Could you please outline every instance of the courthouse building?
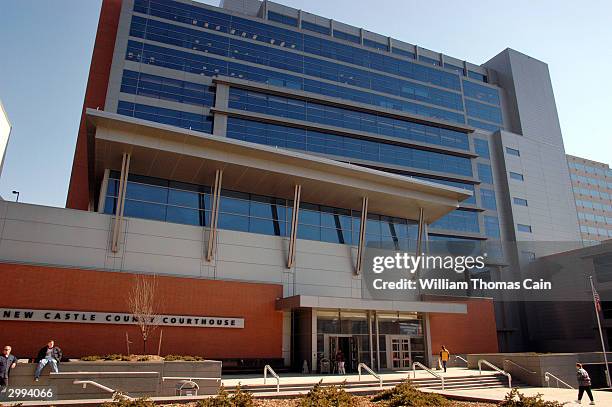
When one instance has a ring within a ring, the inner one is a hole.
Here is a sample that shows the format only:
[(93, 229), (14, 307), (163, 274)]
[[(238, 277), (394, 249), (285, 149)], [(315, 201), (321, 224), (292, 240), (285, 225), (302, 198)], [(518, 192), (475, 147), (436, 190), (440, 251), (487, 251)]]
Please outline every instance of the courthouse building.
[(406, 369), (416, 360), (427, 364), (443, 343), (455, 354), (524, 350), (521, 311), (512, 304), (494, 304), (491, 299), (431, 296), (392, 301), (372, 298), (363, 287), (363, 252), (370, 245), (392, 245), (396, 250), (424, 251), (430, 242), (498, 242), (502, 248), (489, 256), (486, 272), (491, 279), (522, 256), (508, 242), (526, 240), (580, 241), (575, 204), (547, 64), (508, 48), (480, 65), (270, 1), (223, 0), (219, 8), (188, 0), (103, 0), (65, 209), (2, 202), (0, 248), (5, 285), (0, 290), (3, 341), (13, 341), (16, 354), (32, 353), (52, 335), (70, 356), (126, 352), (126, 337), (139, 352), (137, 328), (121, 322), (135, 274), (157, 275), (160, 313), (168, 317), (150, 341), (156, 345), (162, 331), (161, 353), (195, 354), (224, 361), (226, 368), (257, 368), (267, 363), (301, 370), (304, 360), (313, 371), (342, 348), (350, 371), (361, 361), (377, 369)]

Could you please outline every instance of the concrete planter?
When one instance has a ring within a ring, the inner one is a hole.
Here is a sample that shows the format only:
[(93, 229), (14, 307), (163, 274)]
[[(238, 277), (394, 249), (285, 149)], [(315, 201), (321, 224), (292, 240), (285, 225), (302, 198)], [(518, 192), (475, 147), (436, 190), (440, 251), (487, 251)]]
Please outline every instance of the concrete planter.
[(81, 384), (76, 384), (72, 382), (90, 380), (113, 390), (123, 392), (133, 397), (174, 396), (176, 392), (176, 384), (183, 379), (193, 379), (199, 386), (198, 394), (216, 394), (220, 384), (221, 372), (221, 361), (207, 360), (203, 361), (180, 361), (138, 362), (108, 361), (74, 361), (61, 363), (59, 367), (60, 373), (49, 373), (49, 367), (45, 368), (39, 382), (34, 382), (35, 363), (19, 363), (16, 368), (11, 371), (10, 382), (10, 387), (50, 386), (55, 388), (59, 399), (102, 398), (111, 398), (111, 393), (88, 383), (85, 389)]
[[(468, 367), (472, 369), (478, 369), (478, 360), (484, 359), (501, 369), (511, 374), (513, 379), (517, 379), (524, 383), (535, 386), (542, 387), (546, 387), (545, 373), (549, 372), (573, 387), (577, 387), (576, 378), (576, 370), (575, 365), (578, 360), (577, 354), (571, 353), (554, 353), (549, 354), (527, 353), (498, 353), (494, 354), (468, 354)], [(557, 382), (554, 378), (550, 378), (550, 387), (557, 387)], [(492, 370), (484, 365), (483, 365), (483, 370)], [(559, 387), (566, 388), (563, 384), (559, 383)]]

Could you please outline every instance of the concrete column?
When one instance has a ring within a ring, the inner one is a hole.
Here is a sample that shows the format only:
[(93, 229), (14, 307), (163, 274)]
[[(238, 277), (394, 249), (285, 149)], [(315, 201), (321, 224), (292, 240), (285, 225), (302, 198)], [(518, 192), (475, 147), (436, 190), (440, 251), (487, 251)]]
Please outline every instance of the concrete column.
[[(215, 102), (215, 107), (222, 108), (228, 108), (229, 102), (229, 90), (230, 88), (227, 84), (217, 83), (216, 87)], [(219, 114), (215, 113), (213, 119), (213, 135), (225, 137), (227, 133), (227, 123), (228, 119), (226, 114)]]

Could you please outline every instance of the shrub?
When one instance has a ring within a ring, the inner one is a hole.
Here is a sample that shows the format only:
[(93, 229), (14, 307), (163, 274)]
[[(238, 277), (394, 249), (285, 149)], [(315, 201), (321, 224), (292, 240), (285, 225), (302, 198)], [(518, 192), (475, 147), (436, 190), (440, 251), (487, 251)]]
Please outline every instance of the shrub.
[(96, 361), (103, 360), (103, 358), (97, 355), (90, 355), (88, 356), (84, 356), (80, 358), (80, 360), (85, 361)]
[(144, 398), (130, 399), (126, 397), (120, 393), (115, 393), (114, 397), (112, 402), (106, 402), (99, 405), (102, 407), (155, 407), (155, 403), (148, 398)]
[(340, 386), (323, 386), (321, 380), (305, 395), (301, 399), (299, 405), (303, 407), (356, 407), (358, 404), (357, 398), (344, 390), (344, 384)]
[(563, 407), (563, 403), (560, 403), (556, 401), (546, 401), (542, 399), (542, 394), (539, 393), (534, 396), (526, 396), (519, 392), (517, 388), (513, 388), (505, 397), (505, 399), (498, 404), (498, 407)]
[(240, 385), (238, 385), (235, 393), (230, 396), (223, 386), (221, 386), (216, 396), (200, 400), (196, 404), (197, 407), (252, 407), (254, 406), (252, 394), (241, 389)]
[(168, 355), (164, 357), (165, 362), (166, 361), (202, 361), (205, 359), (204, 358), (200, 356), (180, 355)]
[(420, 391), (415, 387), (408, 380), (391, 389), (380, 392), (372, 398), (372, 401), (377, 402), (381, 402), (382, 405), (390, 407), (406, 406), (407, 407), (437, 407), (450, 406), (450, 403), (447, 399), (440, 395), (435, 393), (428, 393)]

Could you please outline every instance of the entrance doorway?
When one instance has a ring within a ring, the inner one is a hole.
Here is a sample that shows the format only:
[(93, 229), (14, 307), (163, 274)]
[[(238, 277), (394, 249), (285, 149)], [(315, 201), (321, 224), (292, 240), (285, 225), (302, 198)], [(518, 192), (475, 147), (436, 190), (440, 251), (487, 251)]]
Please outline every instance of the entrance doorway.
[(351, 335), (344, 335), (340, 334), (338, 335), (325, 335), (326, 339), (325, 348), (325, 355), (331, 361), (332, 372), (337, 372), (336, 364), (336, 357), (338, 350), (341, 350), (344, 357), (346, 373), (357, 371), (358, 364), (360, 363), (359, 356), (359, 341)]
[(387, 367), (389, 369), (397, 370), (410, 369), (413, 362), (425, 363), (424, 356), (423, 337), (414, 337), (407, 335), (386, 335)]

